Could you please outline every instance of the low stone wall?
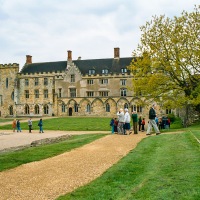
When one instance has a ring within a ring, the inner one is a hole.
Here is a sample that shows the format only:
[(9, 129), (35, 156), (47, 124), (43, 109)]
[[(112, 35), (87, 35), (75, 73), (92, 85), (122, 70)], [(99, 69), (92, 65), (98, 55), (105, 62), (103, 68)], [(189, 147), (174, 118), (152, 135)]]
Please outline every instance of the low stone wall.
[(43, 145), (57, 143), (68, 139), (73, 135), (62, 135), (62, 136), (51, 138), (47, 138), (39, 140), (33, 141), (31, 144), (25, 145), (14, 147), (4, 149), (0, 150), (0, 154), (8, 152), (11, 152), (25, 149), (33, 147), (41, 146)]

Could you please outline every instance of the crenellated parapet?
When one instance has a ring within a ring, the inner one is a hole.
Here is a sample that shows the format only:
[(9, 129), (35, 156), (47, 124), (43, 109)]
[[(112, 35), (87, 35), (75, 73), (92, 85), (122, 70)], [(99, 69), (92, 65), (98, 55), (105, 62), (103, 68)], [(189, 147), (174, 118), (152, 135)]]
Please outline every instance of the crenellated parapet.
[(8, 63), (10, 64), (0, 64), (0, 68), (14, 68), (18, 67), (19, 69), (19, 64), (17, 63), (12, 63), (14, 64)]

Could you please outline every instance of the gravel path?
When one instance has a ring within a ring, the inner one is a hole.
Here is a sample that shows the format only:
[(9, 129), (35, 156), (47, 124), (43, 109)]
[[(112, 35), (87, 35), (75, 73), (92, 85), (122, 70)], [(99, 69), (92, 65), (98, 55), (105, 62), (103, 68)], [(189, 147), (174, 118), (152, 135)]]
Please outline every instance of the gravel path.
[(26, 164), (10, 170), (5, 171), (0, 173), (0, 200), (49, 200), (54, 199), (63, 194), (70, 192), (79, 187), (86, 184), (100, 176), (110, 167), (117, 162), (138, 144), (142, 139), (146, 137), (145, 132), (137, 135), (124, 136), (122, 135), (108, 135), (102, 138), (84, 146), (54, 157), (37, 162)]

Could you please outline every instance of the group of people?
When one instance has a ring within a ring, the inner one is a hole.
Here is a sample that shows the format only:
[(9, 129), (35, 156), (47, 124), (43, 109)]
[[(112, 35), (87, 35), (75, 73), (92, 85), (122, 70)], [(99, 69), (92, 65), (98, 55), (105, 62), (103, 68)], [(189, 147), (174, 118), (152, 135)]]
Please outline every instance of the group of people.
[(110, 122), (111, 130), (112, 133), (116, 133), (126, 135), (130, 135), (132, 133), (131, 128), (131, 118), (133, 121), (133, 128), (134, 134), (135, 134), (139, 133), (137, 131), (137, 113), (135, 112), (132, 113), (132, 115), (130, 115), (128, 110), (126, 107), (123, 111), (122, 107), (117, 113), (118, 118), (112, 118)]
[[(142, 118), (140, 115), (139, 119), (136, 111), (133, 111), (131, 115), (129, 113), (127, 108), (126, 107), (123, 111), (122, 107), (117, 113), (118, 118), (112, 118), (110, 122), (111, 130), (112, 133), (116, 133), (125, 135), (129, 135), (132, 133), (131, 128), (130, 122), (132, 117), (133, 127), (133, 132), (134, 134), (138, 134), (138, 130), (144, 132), (145, 130), (145, 118)], [(156, 104), (154, 103), (153, 102), (152, 106), (149, 111), (149, 119), (148, 124), (147, 131), (146, 135), (151, 135), (151, 133), (152, 127), (153, 127), (157, 135), (161, 134), (161, 133), (158, 127), (160, 127), (159, 126), (156, 120), (156, 113), (155, 108), (156, 110)]]
[[(14, 119), (12, 123), (12, 125), (13, 131), (14, 133), (17, 128), (17, 132), (22, 132), (19, 118), (18, 120), (16, 120)], [(39, 133), (44, 133), (43, 128), (43, 122), (41, 118), (38, 123), (39, 129)], [(28, 121), (28, 125), (29, 133), (31, 133), (33, 129), (32, 124), (33, 126), (32, 121), (31, 117)]]

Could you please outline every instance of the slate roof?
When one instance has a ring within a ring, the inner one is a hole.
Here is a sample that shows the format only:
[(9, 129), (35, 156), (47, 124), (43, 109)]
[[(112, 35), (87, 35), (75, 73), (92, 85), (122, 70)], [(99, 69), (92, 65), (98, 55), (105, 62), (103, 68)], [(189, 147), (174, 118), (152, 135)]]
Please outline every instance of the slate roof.
[[(95, 70), (95, 74), (101, 74), (103, 69), (108, 69), (108, 73), (121, 73), (121, 69), (126, 67), (129, 66), (133, 58), (131, 57), (126, 57), (128, 58), (113, 59), (115, 58), (101, 59), (79, 60), (73, 60), (73, 62), (79, 69), (82, 74), (83, 75), (88, 74), (89, 70), (93, 69)], [(56, 72), (60, 71), (61, 72), (66, 70), (67, 65), (67, 61), (59, 61), (55, 62), (51, 62), (37, 63), (28, 64), (24, 65), (24, 66), (20, 72), (21, 73), (23, 74), (28, 73), (28, 74), (33, 73)]]

